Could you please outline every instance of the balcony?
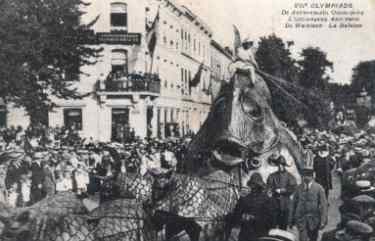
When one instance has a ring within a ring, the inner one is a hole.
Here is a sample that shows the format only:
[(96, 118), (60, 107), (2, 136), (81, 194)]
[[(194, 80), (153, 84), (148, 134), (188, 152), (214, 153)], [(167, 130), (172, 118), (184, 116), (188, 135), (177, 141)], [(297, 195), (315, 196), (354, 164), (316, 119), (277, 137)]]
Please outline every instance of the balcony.
[(161, 87), (159, 76), (155, 74), (127, 74), (118, 72), (116, 73), (110, 73), (105, 80), (99, 80), (96, 87), (98, 95), (107, 95), (109, 99), (110, 97), (117, 98), (121, 98), (121, 96), (125, 96), (136, 95), (143, 96), (158, 97), (160, 94), (160, 85)]

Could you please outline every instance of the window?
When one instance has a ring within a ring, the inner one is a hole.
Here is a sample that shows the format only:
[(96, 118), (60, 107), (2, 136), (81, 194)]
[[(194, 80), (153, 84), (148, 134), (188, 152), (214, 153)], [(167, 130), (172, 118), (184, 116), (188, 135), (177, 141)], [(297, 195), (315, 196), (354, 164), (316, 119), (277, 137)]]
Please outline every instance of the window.
[(187, 96), (188, 92), (188, 86), (189, 88), (188, 84), (188, 80), (187, 71), (188, 70), (184, 69), (184, 82), (185, 86), (184, 84), (185, 89), (185, 93)]
[(113, 50), (112, 53), (111, 62), (112, 68), (112, 72), (121, 72), (127, 74), (128, 72), (128, 60), (127, 51), (125, 50)]
[(189, 95), (191, 95), (191, 88), (190, 84), (192, 79), (191, 78), (191, 72), (189, 69), (188, 74), (188, 84), (189, 88), (188, 86), (189, 90)]
[(74, 127), (74, 128), (78, 130), (82, 130), (82, 110), (80, 109), (65, 109), (64, 112), (64, 126), (68, 128)]
[(187, 86), (188, 78), (188, 73), (187, 69), (184, 69), (185, 77), (184, 76), (185, 83), (186, 88), (188, 85)]
[(187, 36), (187, 32), (185, 32), (185, 37), (184, 35), (185, 39), (184, 37), (185, 41), (185, 50), (189, 49), (188, 48), (188, 46), (187, 39), (188, 39)]
[(6, 109), (4, 101), (0, 98), (0, 128), (5, 127), (6, 127), (7, 123), (7, 120)]
[(181, 48), (183, 51), (184, 47), (184, 31), (185, 30), (181, 29)]
[(123, 3), (112, 3), (111, 6), (111, 14), (110, 18), (111, 26), (119, 30), (127, 30), (127, 4)]
[(184, 85), (184, 70), (185, 69), (181, 68), (181, 93), (184, 94), (184, 90), (185, 86)]

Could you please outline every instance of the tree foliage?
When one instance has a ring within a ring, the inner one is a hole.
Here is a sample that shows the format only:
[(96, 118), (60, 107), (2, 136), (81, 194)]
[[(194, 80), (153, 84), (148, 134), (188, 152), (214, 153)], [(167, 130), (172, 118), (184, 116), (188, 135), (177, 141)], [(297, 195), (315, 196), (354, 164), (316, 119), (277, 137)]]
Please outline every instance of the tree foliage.
[(101, 50), (89, 46), (83, 45), (88, 29), (95, 23), (96, 19), (87, 25), (80, 24), (80, 19), (83, 13), (80, 9), (87, 4), (79, 0), (0, 0), (0, 97), (8, 102), (12, 102), (19, 106), (23, 106), (33, 119), (33, 114), (38, 113), (37, 109), (50, 108), (54, 105), (51, 99), (51, 95), (61, 98), (81, 98), (70, 81), (77, 77), (80, 66), (94, 64)]
[(265, 72), (292, 82), (296, 81), (298, 76), (298, 71), (295, 59), (291, 55), (289, 48), (292, 42), (285, 43), (282, 39), (278, 37), (274, 34), (266, 37), (262, 37), (259, 42), (258, 47), (256, 54), (256, 59), (258, 63), (260, 69)]
[(352, 81), (351, 85), (353, 92), (358, 93), (362, 91), (362, 89), (365, 89), (372, 94), (373, 98), (374, 97), (375, 89), (375, 60), (371, 60), (373, 61), (366, 61), (358, 63), (353, 69)]
[[(285, 42), (274, 34), (267, 37), (262, 37), (259, 42), (259, 46), (256, 55), (256, 59), (259, 65), (260, 70), (267, 73), (280, 78), (274, 78), (265, 75), (264, 77), (270, 87), (271, 93), (273, 97), (272, 106), (275, 113), (279, 118), (291, 125), (296, 125), (297, 117), (303, 118), (308, 121), (310, 125), (319, 127), (328, 125), (329, 119), (329, 97), (319, 89), (311, 88), (305, 88), (309, 86), (305, 86), (300, 85), (301, 81), (305, 74), (316, 69), (320, 69), (327, 66), (332, 67), (332, 63), (327, 60), (325, 53), (316, 48), (307, 48), (302, 51), (302, 61), (297, 61), (290, 52), (290, 47), (294, 44), (291, 42)], [(319, 76), (325, 76), (325, 70)], [(315, 75), (314, 79), (319, 75)]]
[(353, 95), (352, 89), (350, 85), (343, 85), (336, 83), (329, 83), (327, 86), (327, 92), (330, 98), (334, 103), (337, 108), (340, 108), (348, 106), (355, 102), (355, 95)]
[(317, 47), (309, 47), (304, 49), (303, 49), (301, 54), (302, 60), (299, 60), (298, 63), (300, 67), (299, 81), (301, 85), (307, 88), (316, 88), (322, 90), (324, 90), (327, 86), (329, 79), (327, 72), (329, 69), (333, 70), (333, 63), (327, 59), (327, 54), (321, 50)]

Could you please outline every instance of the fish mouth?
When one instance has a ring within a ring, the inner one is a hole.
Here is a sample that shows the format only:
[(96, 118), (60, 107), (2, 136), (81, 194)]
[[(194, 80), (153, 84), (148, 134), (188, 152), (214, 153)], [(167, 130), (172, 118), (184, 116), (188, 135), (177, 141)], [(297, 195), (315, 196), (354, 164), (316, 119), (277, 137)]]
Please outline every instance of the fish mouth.
[(244, 155), (244, 151), (246, 151), (246, 147), (243, 145), (238, 141), (233, 138), (223, 138), (216, 142), (213, 146), (213, 148), (212, 153), (216, 160), (221, 162), (228, 166), (234, 166), (244, 161), (243, 157)]

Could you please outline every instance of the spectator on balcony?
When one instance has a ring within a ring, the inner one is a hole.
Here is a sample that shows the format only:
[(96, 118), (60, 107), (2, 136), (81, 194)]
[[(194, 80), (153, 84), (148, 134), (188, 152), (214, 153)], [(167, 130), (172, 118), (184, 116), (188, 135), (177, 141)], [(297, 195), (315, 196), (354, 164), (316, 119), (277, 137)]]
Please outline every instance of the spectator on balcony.
[(123, 90), (127, 91), (128, 89), (128, 78), (125, 73), (126, 72), (123, 72), (119, 71), (118, 73), (119, 77), (118, 79), (121, 91), (122, 90)]

